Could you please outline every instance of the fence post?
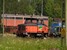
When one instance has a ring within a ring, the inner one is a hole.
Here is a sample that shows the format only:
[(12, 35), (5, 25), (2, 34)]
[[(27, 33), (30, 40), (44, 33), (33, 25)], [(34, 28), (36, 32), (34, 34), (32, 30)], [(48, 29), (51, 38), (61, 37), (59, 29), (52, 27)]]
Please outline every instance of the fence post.
[(65, 17), (66, 15), (66, 47), (67, 45), (67, 0), (66, 1), (65, 5), (66, 9), (65, 7), (66, 11), (65, 13), (66, 13)]

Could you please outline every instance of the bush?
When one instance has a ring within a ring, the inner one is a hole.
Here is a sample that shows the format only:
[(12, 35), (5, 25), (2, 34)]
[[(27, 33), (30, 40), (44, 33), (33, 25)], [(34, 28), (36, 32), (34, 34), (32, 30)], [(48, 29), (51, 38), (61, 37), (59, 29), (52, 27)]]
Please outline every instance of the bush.
[(0, 25), (0, 33), (4, 32), (3, 31), (3, 28), (1, 24)]

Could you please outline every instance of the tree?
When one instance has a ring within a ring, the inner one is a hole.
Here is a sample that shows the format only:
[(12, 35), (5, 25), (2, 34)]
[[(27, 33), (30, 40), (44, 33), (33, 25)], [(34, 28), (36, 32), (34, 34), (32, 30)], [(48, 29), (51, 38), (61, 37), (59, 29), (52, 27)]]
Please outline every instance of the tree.
[(62, 2), (64, 1), (60, 0), (45, 0), (45, 3), (44, 10), (47, 14), (49, 16), (54, 18), (54, 17), (58, 18), (56, 17), (61, 18), (62, 14)]
[[(12, 14), (18, 14), (16, 13), (21, 14), (30, 14), (28, 15), (32, 14), (41, 15), (41, 10), (42, 4), (42, 0), (20, 0), (18, 3), (18, 0), (6, 0), (5, 3), (5, 13)], [(62, 4), (61, 0), (43, 0), (43, 15), (46, 15), (52, 17), (61, 17), (62, 15)], [(1, 3), (0, 4), (1, 8), (0, 6), (0, 11), (2, 14), (2, 7), (3, 3), (2, 5), (2, 0), (0, 0)]]
[(62, 10), (63, 12), (62, 6), (63, 8), (62, 3), (63, 5), (62, 0), (55, 0), (54, 3), (54, 17), (59, 18), (63, 17), (62, 16)]
[(48, 16), (53, 17), (53, 12), (54, 14), (53, 10), (54, 12), (54, 0), (45, 0), (45, 3), (44, 10), (47, 14)]
[(2, 13), (3, 8), (2, 10), (3, 7), (3, 0), (0, 0), (0, 16)]
[(34, 13), (34, 9), (33, 6), (28, 2), (31, 0), (20, 0), (18, 3), (18, 0), (6, 0), (5, 3), (5, 13), (15, 14), (19, 13), (17, 14), (33, 14)]

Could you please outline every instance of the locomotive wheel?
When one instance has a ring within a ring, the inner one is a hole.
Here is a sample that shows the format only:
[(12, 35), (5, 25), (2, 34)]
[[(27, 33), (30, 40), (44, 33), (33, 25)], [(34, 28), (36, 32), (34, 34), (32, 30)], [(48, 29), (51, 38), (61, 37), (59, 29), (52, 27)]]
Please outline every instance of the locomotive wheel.
[(16, 36), (19, 36), (19, 34), (16, 34)]
[(23, 32), (22, 37), (29, 37), (29, 34), (28, 33), (24, 33)]
[(21, 37), (24, 35), (21, 33), (20, 34), (18, 33), (17, 32), (16, 36)]
[(48, 37), (48, 33), (44, 33), (44, 37)]
[(48, 37), (48, 33), (46, 33), (45, 37)]
[(30, 33), (30, 37), (35, 38), (36, 38), (36, 34), (34, 33)]
[(15, 32), (12, 34), (17, 34)]
[(42, 37), (43, 40), (44, 36), (44, 34), (43, 32), (41, 37)]

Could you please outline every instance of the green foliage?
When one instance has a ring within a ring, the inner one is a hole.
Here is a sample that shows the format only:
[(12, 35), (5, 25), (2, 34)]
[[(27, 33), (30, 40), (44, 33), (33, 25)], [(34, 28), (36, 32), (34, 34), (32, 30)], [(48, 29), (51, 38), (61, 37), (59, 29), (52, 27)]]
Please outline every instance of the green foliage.
[(62, 16), (62, 0), (46, 0), (45, 8), (44, 9), (47, 14), (51, 17), (57, 17), (61, 18)]
[(45, 7), (44, 9), (47, 14), (51, 17), (53, 17), (54, 5), (54, 0), (46, 0)]
[(3, 4), (3, 0), (0, 0), (0, 14), (1, 14), (3, 9), (2, 8)]
[[(20, 0), (18, 3), (18, 0), (5, 0), (5, 6), (4, 4), (5, 8), (5, 13), (12, 14), (28, 14), (28, 15), (32, 14), (41, 15), (42, 1), (42, 0)], [(64, 1), (60, 0), (43, 0), (43, 11), (43, 15), (47, 15), (51, 17), (61, 17), (62, 15), (62, 2)], [(3, 6), (2, 8), (3, 4), (3, 0), (0, 0), (0, 14), (2, 14), (2, 12)]]
[(2, 25), (0, 23), (0, 33), (2, 33), (3, 29)]
[(54, 6), (54, 16), (57, 17), (61, 18), (62, 16), (62, 10), (63, 12), (62, 7), (62, 2), (61, 1), (63, 0), (56, 0)]
[[(38, 39), (38, 38), (21, 38), (21, 37), (20, 38), (19, 37), (14, 37), (13, 35), (9, 35), (9, 36), (8, 35), (5, 35), (5, 36), (0, 38), (0, 50), (51, 50), (52, 48), (57, 48), (58, 49), (61, 50), (61, 48), (63, 48), (63, 47), (61, 47), (61, 41), (60, 41), (61, 39), (60, 38), (47, 38), (47, 39)], [(65, 47), (64, 47), (65, 48)], [(64, 49), (63, 50), (64, 50)]]

